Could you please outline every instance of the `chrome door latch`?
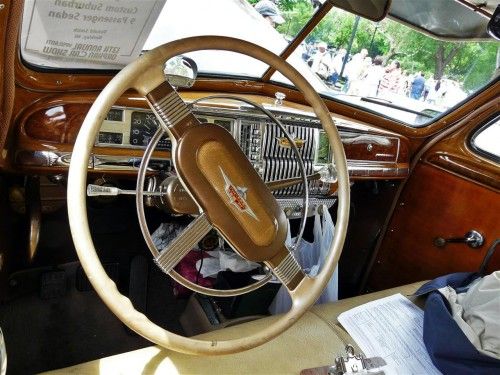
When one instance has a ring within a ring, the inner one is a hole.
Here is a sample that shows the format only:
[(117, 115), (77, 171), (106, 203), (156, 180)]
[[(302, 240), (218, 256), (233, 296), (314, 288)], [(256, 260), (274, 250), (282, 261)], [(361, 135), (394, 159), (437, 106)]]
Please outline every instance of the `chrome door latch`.
[(478, 248), (484, 244), (484, 236), (479, 232), (475, 230), (468, 231), (463, 237), (454, 237), (446, 239), (442, 237), (438, 237), (434, 238), (433, 242), (436, 247), (444, 247), (448, 243), (463, 243), (467, 244), (470, 248)]

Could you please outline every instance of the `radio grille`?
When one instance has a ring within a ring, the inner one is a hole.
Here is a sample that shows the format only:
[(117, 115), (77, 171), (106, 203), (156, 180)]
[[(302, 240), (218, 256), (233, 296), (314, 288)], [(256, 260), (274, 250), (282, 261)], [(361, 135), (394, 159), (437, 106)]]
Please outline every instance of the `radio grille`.
[[(262, 140), (263, 148), (263, 177), (265, 181), (269, 181), (301, 176), (299, 164), (294, 152), (285, 136), (283, 132), (278, 126), (271, 122), (267, 122)], [(306, 174), (308, 175), (313, 173), (313, 169), (316, 145), (315, 132), (314, 128), (292, 124), (284, 123), (285, 128), (295, 141), (303, 160)], [(284, 197), (295, 196), (303, 194), (303, 185), (299, 184), (288, 188), (276, 191), (274, 195)], [(319, 194), (321, 189), (317, 181), (309, 183), (309, 190), (311, 194)]]
[[(281, 129), (271, 121), (262, 122), (247, 120), (241, 120), (239, 132), (240, 136), (239, 141), (240, 147), (265, 181), (273, 181), (301, 176), (299, 164), (294, 152)], [(285, 128), (295, 141), (303, 160), (306, 174), (309, 175), (314, 173), (314, 168), (318, 129), (304, 124), (284, 122)], [(299, 184), (294, 186), (276, 191), (273, 194), (278, 197), (291, 197), (303, 195), (303, 185)], [(323, 195), (329, 191), (329, 185), (318, 181), (310, 181), (309, 186), (309, 194), (314, 195)]]
[(252, 137), (253, 130), (256, 126), (260, 126), (260, 124), (249, 121), (243, 121), (241, 122), (240, 133), (240, 146), (242, 150), (249, 159), (250, 157), (251, 146), (253, 142)]
[[(263, 157), (267, 158), (290, 159), (296, 161), (296, 158), (292, 148), (289, 146), (284, 134), (280, 128), (273, 123), (267, 122), (263, 139)], [(284, 124), (285, 128), (295, 141), (299, 149), (299, 153), (304, 161), (313, 161), (314, 159), (315, 141), (313, 128), (288, 124)]]

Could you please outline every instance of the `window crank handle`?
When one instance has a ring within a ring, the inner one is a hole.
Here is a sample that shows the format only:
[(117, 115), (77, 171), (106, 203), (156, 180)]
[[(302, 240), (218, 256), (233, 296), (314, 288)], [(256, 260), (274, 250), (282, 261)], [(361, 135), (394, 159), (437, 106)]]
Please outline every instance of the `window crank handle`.
[(484, 236), (479, 232), (475, 230), (468, 231), (463, 237), (454, 237), (446, 239), (442, 237), (438, 237), (434, 238), (433, 242), (436, 247), (444, 247), (448, 243), (463, 243), (467, 244), (470, 248), (477, 248), (483, 245), (484, 241)]

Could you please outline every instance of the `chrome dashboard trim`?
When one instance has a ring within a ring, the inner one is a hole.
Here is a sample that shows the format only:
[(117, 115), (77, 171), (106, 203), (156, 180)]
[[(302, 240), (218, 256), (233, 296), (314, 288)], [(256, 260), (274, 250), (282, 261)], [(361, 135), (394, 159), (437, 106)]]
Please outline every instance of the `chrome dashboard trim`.
[[(21, 150), (16, 153), (15, 159), (17, 164), (21, 164), (26, 167), (68, 167), (71, 159), (72, 152), (36, 151)], [(406, 177), (409, 171), (409, 167), (399, 167), (393, 163), (385, 162), (384, 166), (372, 164), (360, 161), (347, 160), (349, 175), (352, 177), (371, 177), (368, 175), (383, 173), (389, 178), (400, 177)], [(128, 171), (137, 170), (141, 159), (140, 157), (114, 156), (95, 154), (91, 154), (89, 161), (89, 170), (115, 171), (116, 170)], [(155, 158), (150, 161), (153, 163), (153, 168), (149, 167), (151, 171), (155, 171), (154, 163), (164, 163), (170, 166), (170, 159), (166, 158)], [(133, 164), (129, 166), (124, 166), (125, 163)], [(321, 169), (315, 167), (315, 171)], [(323, 191), (325, 195), (329, 191)]]

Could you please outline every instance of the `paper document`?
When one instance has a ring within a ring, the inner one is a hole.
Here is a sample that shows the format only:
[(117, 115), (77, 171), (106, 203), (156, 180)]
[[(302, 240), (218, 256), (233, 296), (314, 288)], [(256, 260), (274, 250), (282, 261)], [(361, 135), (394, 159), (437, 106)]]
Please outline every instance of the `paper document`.
[(167, 0), (26, 0), (25, 5), (21, 38), (22, 56), (35, 65), (74, 69), (78, 68), (109, 69), (119, 69), (139, 57), (143, 46), (162, 9)]
[(439, 370), (432, 363), (423, 341), (423, 320), (424, 312), (401, 294), (391, 296), (367, 303), (340, 314), (338, 320), (355, 341), (367, 357), (380, 356), (389, 364), (382, 368), (386, 374), (440, 374)]

